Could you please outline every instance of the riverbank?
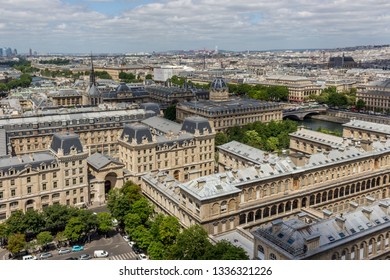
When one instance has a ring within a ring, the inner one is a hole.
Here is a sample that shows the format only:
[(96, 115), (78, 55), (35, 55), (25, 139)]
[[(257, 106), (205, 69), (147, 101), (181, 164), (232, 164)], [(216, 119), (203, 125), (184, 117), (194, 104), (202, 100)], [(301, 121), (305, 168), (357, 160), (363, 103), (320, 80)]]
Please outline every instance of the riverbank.
[(344, 118), (338, 117), (327, 115), (311, 115), (313, 116), (309, 116), (313, 119), (325, 121), (331, 122), (335, 123), (344, 124), (350, 121), (348, 118)]

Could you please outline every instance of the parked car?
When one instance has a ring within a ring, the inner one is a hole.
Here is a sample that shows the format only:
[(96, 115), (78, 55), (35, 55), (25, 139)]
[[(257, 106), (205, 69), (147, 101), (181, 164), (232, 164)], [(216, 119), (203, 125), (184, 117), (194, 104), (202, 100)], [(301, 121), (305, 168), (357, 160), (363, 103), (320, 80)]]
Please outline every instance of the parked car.
[(129, 236), (125, 235), (124, 234), (123, 239), (127, 242), (129, 242), (131, 240)]
[(141, 249), (139, 248), (138, 248), (135, 244), (132, 248), (135, 253), (138, 254), (142, 253)]
[(66, 254), (71, 252), (71, 250), (67, 248), (61, 248), (63, 249), (59, 249), (58, 252), (59, 255)]
[(70, 257), (68, 258), (64, 259), (66, 260), (78, 260), (78, 258), (74, 257)]
[(95, 250), (94, 253), (94, 257), (97, 258), (101, 258), (108, 257), (108, 255), (109, 255), (107, 251), (101, 250)]
[(92, 258), (92, 256), (88, 254), (83, 254), (79, 256), (79, 260), (88, 260)]
[(22, 259), (25, 260), (37, 260), (36, 256), (30, 255), (26, 255), (25, 257), (24, 255)]
[(47, 259), (51, 257), (53, 257), (53, 255), (51, 253), (47, 252), (45, 253), (41, 253), (39, 257), (39, 259)]
[(136, 242), (134, 241), (129, 241), (128, 244), (132, 249), (136, 244)]
[(148, 260), (147, 256), (145, 254), (141, 253), (138, 255), (139, 260)]
[(72, 248), (72, 252), (76, 252), (84, 250), (84, 247), (80, 245), (74, 245)]

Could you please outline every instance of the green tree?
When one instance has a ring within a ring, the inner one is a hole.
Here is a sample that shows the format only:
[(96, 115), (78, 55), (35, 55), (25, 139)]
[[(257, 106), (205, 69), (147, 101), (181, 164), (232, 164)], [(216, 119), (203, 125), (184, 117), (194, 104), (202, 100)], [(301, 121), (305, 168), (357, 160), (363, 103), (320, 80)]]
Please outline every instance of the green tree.
[(142, 221), (138, 214), (128, 213), (124, 218), (125, 231), (129, 236), (133, 237), (135, 231), (138, 226), (142, 225)]
[(8, 88), (6, 84), (4, 83), (0, 83), (0, 92), (7, 92), (8, 90)]
[(154, 208), (153, 206), (149, 201), (149, 200), (143, 197), (133, 203), (131, 209), (131, 213), (136, 214), (141, 218), (141, 223), (144, 224), (145, 224), (153, 212)]
[(148, 248), (153, 241), (153, 239), (152, 235), (147, 228), (143, 225), (138, 225), (140, 226), (136, 227), (131, 236), (132, 236), (133, 239), (136, 240), (138, 247), (145, 250)]
[(242, 140), (243, 142), (249, 145), (257, 148), (261, 148), (262, 146), (262, 140), (258, 133), (254, 130), (249, 130), (244, 133), (244, 136)]
[(176, 105), (169, 105), (165, 111), (164, 112), (164, 118), (169, 119), (167, 120), (175, 121), (176, 119)]
[(131, 205), (128, 198), (122, 193), (120, 189), (111, 189), (108, 194), (107, 203), (107, 207), (110, 211), (113, 217), (118, 220), (118, 221), (122, 226), (124, 219), (124, 217), (129, 213), (131, 209)]
[(228, 142), (229, 141), (228, 137), (225, 133), (221, 132), (217, 132), (215, 138), (215, 145), (216, 147), (224, 144)]
[(277, 137), (269, 137), (267, 141), (266, 142), (266, 147), (265, 147), (267, 151), (274, 151), (278, 150), (279, 145), (279, 141)]
[(40, 213), (36, 210), (29, 209), (24, 215), (24, 220), (27, 232), (31, 232), (34, 236), (41, 232), (45, 227), (45, 222), (42, 214)]
[(145, 77), (146, 80), (152, 80), (153, 79), (152, 74), (147, 74)]
[(23, 233), (27, 232), (28, 226), (25, 222), (25, 218), (24, 214), (21, 210), (17, 210), (17, 211), (12, 212), (11, 216), (6, 220), (6, 224), (8, 229), (8, 233), (10, 234)]
[(167, 251), (167, 247), (159, 241), (152, 241), (149, 246), (147, 250), (147, 251), (149, 255), (150, 259), (155, 260), (162, 260), (166, 259), (165, 254), (166, 249)]
[(204, 259), (213, 260), (249, 260), (249, 256), (243, 248), (236, 246), (225, 240), (223, 240), (218, 242), (214, 245), (206, 252), (205, 251)]
[(98, 225), (98, 222), (97, 215), (94, 215), (92, 211), (90, 210), (79, 209), (77, 213), (77, 216), (83, 224), (84, 225), (84, 229), (86, 233), (92, 230), (93, 230), (97, 229)]
[(82, 221), (77, 217), (74, 217), (70, 218), (65, 228), (64, 233), (64, 234), (69, 240), (74, 241), (78, 241), (85, 233), (85, 227)]
[(172, 247), (172, 258), (182, 260), (199, 260), (204, 259), (205, 253), (209, 250), (212, 245), (208, 239), (208, 235), (206, 231), (199, 225), (194, 225), (186, 229), (185, 229), (178, 235), (176, 243)]
[(45, 221), (45, 228), (52, 232), (56, 232), (64, 230), (65, 227), (67, 223), (71, 217), (76, 216), (76, 214), (78, 210), (76, 208), (68, 207), (64, 205), (55, 204), (47, 207), (43, 209), (43, 218)]
[(177, 218), (172, 216), (164, 216), (164, 217), (159, 226), (159, 238), (163, 245), (171, 245), (175, 242), (178, 235), (180, 231), (180, 224)]
[(21, 251), (21, 250), (25, 249), (26, 245), (25, 235), (23, 234), (18, 233), (14, 234), (11, 234), (8, 239), (8, 241), (7, 250), (14, 254)]
[(365, 107), (366, 105), (364, 100), (360, 99), (356, 102), (356, 109), (359, 111)]
[(99, 212), (101, 213), (97, 213), (98, 227), (99, 234), (100, 233), (106, 235), (111, 231), (113, 227), (112, 218), (111, 214), (106, 212)]
[(6, 223), (1, 223), (0, 226), (0, 245), (4, 244), (6, 239), (7, 239), (8, 235), (8, 228)]
[(53, 241), (53, 237), (50, 233), (49, 231), (43, 231), (37, 235), (37, 241), (40, 246), (42, 246), (42, 248), (46, 248), (46, 247), (49, 243)]

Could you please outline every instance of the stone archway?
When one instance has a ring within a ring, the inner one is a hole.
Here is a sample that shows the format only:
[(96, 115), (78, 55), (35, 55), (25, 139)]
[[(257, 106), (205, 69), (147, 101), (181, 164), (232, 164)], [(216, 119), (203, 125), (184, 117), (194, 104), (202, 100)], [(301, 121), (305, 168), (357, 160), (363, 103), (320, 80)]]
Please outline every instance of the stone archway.
[(117, 181), (117, 177), (118, 177), (116, 173), (112, 172), (110, 172), (105, 176), (104, 183), (104, 194), (106, 198), (108, 193), (112, 188), (114, 188), (116, 185)]
[(30, 199), (26, 201), (25, 206), (25, 211), (32, 210), (36, 209), (35, 208), (35, 200), (31, 199)]

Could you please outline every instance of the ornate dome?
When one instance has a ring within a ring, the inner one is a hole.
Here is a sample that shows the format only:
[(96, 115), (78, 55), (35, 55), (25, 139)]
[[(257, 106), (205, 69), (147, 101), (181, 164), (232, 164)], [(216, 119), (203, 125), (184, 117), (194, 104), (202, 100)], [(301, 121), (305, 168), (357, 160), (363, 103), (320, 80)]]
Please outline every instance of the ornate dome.
[(225, 81), (220, 76), (219, 78), (215, 78), (212, 82), (211, 84), (211, 88), (212, 90), (223, 91), (228, 90), (228, 87)]

